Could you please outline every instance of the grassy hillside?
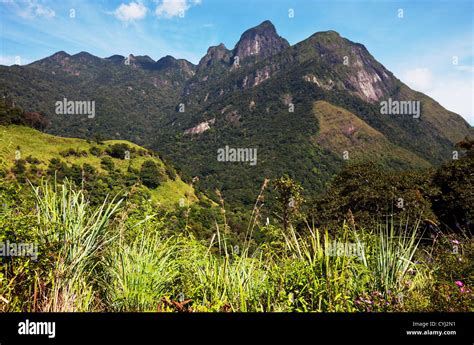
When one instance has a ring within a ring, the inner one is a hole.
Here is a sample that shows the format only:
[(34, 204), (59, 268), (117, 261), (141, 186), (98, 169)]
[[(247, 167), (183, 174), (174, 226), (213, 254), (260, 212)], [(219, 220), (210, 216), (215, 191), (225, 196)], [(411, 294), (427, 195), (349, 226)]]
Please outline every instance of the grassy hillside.
[(388, 166), (398, 167), (402, 166), (423, 167), (428, 167), (432, 165), (422, 158), (411, 152), (392, 143), (381, 133), (369, 125), (364, 121), (352, 113), (343, 108), (335, 106), (325, 101), (318, 101), (314, 103), (313, 112), (319, 123), (319, 133), (312, 138), (315, 142), (334, 154), (342, 156), (346, 150), (348, 154), (348, 158), (351, 162), (366, 161), (377, 161)]
[[(46, 134), (25, 126), (11, 125), (7, 126), (0, 126), (0, 168), (6, 171), (11, 171), (17, 159), (23, 159), (35, 163), (28, 163), (41, 170), (46, 170), (51, 160), (55, 159), (64, 161), (69, 165), (75, 164), (81, 166), (88, 164), (100, 173), (107, 174), (108, 172), (100, 162), (105, 156), (113, 162), (114, 170), (125, 175), (129, 168), (139, 170), (145, 161), (152, 160), (166, 178), (157, 188), (151, 189), (141, 186), (145, 190), (150, 192), (152, 200), (161, 204), (166, 205), (178, 203), (181, 198), (187, 199), (191, 203), (197, 200), (193, 187), (183, 182), (178, 175), (173, 180), (165, 173), (169, 169), (162, 160), (151, 152), (133, 143), (123, 140), (111, 140), (98, 143), (74, 138), (65, 138)], [(130, 149), (130, 159), (124, 159), (116, 158), (107, 154), (115, 144), (126, 144)], [(91, 153), (95, 150), (96, 154)]]

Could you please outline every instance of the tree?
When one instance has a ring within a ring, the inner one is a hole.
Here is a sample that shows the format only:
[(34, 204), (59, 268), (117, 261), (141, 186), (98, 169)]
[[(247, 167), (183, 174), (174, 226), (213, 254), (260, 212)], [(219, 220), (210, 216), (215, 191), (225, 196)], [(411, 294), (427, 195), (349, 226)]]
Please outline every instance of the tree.
[(12, 171), (15, 175), (18, 180), (23, 181), (26, 171), (26, 161), (22, 159), (18, 159), (20, 160), (16, 160), (14, 166), (12, 167)]
[(286, 230), (291, 223), (301, 217), (300, 208), (304, 201), (302, 196), (303, 188), (292, 179), (285, 175), (273, 181), (273, 186), (277, 194), (275, 208), (276, 210), (275, 215), (282, 221), (283, 227)]
[(126, 158), (126, 152), (131, 152), (131, 147), (124, 143), (119, 143), (121, 144), (115, 144), (107, 148), (106, 151), (111, 157), (119, 159), (123, 159), (122, 160)]
[(140, 173), (140, 177), (143, 184), (147, 187), (153, 189), (157, 188), (164, 180), (164, 177), (159, 168), (157, 164), (152, 160), (146, 160), (142, 165)]
[(437, 193), (433, 195), (432, 199), (434, 211), (440, 220), (452, 228), (469, 230), (469, 226), (474, 222), (474, 141), (467, 139), (455, 145), (459, 148), (467, 150), (466, 154), (462, 157), (458, 159), (443, 165), (437, 170), (433, 180), (433, 184), (437, 189)]
[(436, 221), (436, 217), (432, 211), (430, 198), (434, 190), (431, 185), (432, 172), (428, 170), (420, 171), (396, 171), (384, 169), (379, 165), (372, 163), (347, 165), (332, 181), (326, 193), (315, 201), (312, 212), (313, 218), (318, 226), (326, 226), (339, 225), (348, 218), (349, 210), (358, 225), (365, 227), (374, 225), (384, 220), (389, 215), (399, 215), (398, 219), (402, 222), (407, 220), (413, 222), (420, 218)]

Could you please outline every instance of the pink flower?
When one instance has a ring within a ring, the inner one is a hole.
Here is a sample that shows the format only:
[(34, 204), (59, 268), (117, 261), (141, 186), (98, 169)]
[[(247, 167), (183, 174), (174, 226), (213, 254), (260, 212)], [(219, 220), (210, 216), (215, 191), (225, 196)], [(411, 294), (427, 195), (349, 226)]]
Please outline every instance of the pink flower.
[(457, 240), (452, 240), (452, 243), (457, 244), (461, 243)]
[(462, 281), (455, 281), (455, 284), (460, 287), (463, 287), (464, 285)]
[(462, 286), (460, 290), (462, 294), (463, 293), (470, 293), (471, 291), (470, 290), (463, 287)]

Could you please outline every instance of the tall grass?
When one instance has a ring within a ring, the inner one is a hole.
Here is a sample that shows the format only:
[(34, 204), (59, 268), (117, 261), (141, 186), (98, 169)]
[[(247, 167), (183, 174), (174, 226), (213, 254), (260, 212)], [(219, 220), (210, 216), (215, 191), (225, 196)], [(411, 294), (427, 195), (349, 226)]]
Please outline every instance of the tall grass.
[(175, 257), (178, 245), (174, 238), (162, 239), (158, 233), (140, 235), (131, 243), (120, 242), (112, 248), (107, 259), (109, 274), (106, 293), (108, 297), (108, 307), (115, 311), (156, 311), (158, 301), (172, 290), (172, 283), (178, 274), (178, 263)]
[[(360, 310), (357, 299), (375, 291), (388, 298), (390, 292), (402, 293), (426, 284), (428, 267), (413, 263), (419, 249), (418, 226), (397, 228), (392, 218), (375, 230), (356, 229), (345, 224), (336, 232), (331, 234), (309, 225), (297, 231), (292, 225), (286, 231), (282, 229), (272, 243), (257, 244), (251, 238), (254, 226), (250, 226), (242, 248), (229, 245), (226, 237), (229, 231), (227, 223), (222, 234), (216, 219), (215, 233), (210, 242), (199, 241), (187, 233), (170, 235), (166, 225), (166, 218), (158, 219), (152, 215), (143, 215), (142, 220), (129, 216), (120, 200), (111, 199), (98, 206), (91, 206), (82, 192), (67, 182), (61, 185), (44, 183), (33, 188), (36, 205), (36, 231), (43, 242), (40, 257), (52, 265), (35, 270), (33, 308), (21, 306), (20, 310), (57, 311), (154, 311), (158, 310), (219, 311), (298, 311), (335, 312)], [(329, 254), (329, 248), (334, 241), (355, 244), (359, 251), (359, 256)], [(6, 290), (0, 287), (0, 296), (5, 297), (7, 292), (23, 289), (15, 283), (15, 275)]]
[(196, 296), (199, 300), (197, 307), (203, 310), (213, 310), (220, 311), (224, 310), (233, 311), (264, 311), (270, 308), (269, 301), (264, 298), (267, 293), (269, 288), (268, 283), (268, 271), (266, 270), (272, 263), (265, 259), (262, 253), (258, 251), (251, 255), (248, 246), (242, 249), (232, 248), (232, 251), (227, 251), (228, 246), (224, 246), (225, 252), (221, 255), (216, 255), (207, 251), (204, 257), (199, 258), (196, 262), (196, 269), (192, 279), (195, 280), (197, 287), (193, 289), (191, 295)]
[(300, 234), (292, 227), (289, 228), (289, 234), (283, 234), (287, 248), (286, 259), (292, 265), (306, 267), (307, 276), (301, 278), (300, 288), (296, 292), (292, 292), (294, 309), (298, 311), (352, 311), (354, 297), (357, 291), (358, 276), (364, 273), (358, 258), (348, 255), (335, 255), (328, 252), (332, 242), (347, 243), (349, 239), (348, 227), (344, 226), (338, 236), (331, 238), (327, 230), (323, 233), (308, 224), (306, 233)]
[(42, 301), (39, 310), (44, 311), (86, 311), (98, 308), (98, 297), (93, 284), (101, 273), (100, 264), (105, 247), (117, 237), (109, 226), (111, 219), (122, 201), (104, 200), (103, 204), (96, 208), (91, 208), (81, 190), (77, 191), (66, 181), (63, 185), (55, 184), (51, 185), (45, 181), (41, 186), (33, 188), (37, 204), (37, 213), (38, 233), (45, 243), (45, 247), (51, 251), (53, 258), (53, 266), (50, 272), (49, 282), (38, 282)]
[(413, 260), (414, 256), (417, 251), (422, 235), (419, 230), (419, 221), (410, 227), (408, 221), (404, 225), (400, 224), (397, 229), (393, 218), (387, 218), (385, 225), (379, 225), (377, 229), (374, 233), (366, 233), (364, 237), (364, 244), (358, 234), (354, 231), (354, 236), (359, 246), (365, 245), (366, 249), (363, 253), (362, 261), (373, 276), (373, 289), (385, 293), (399, 293), (404, 289), (408, 271), (417, 272), (418, 267)]

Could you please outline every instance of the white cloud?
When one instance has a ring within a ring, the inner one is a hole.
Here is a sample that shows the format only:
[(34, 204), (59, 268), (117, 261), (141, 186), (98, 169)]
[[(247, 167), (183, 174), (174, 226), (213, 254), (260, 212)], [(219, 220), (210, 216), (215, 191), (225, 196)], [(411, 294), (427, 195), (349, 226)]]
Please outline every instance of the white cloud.
[(433, 85), (433, 76), (431, 70), (427, 68), (414, 68), (416, 69), (407, 70), (402, 74), (401, 79), (409, 86), (414, 89), (418, 91), (422, 91), (423, 92), (429, 90)]
[(147, 10), (143, 3), (139, 2), (132, 2), (128, 4), (121, 4), (114, 12), (115, 17), (120, 20), (126, 22), (138, 20), (142, 19), (146, 16)]
[(457, 70), (464, 74), (463, 76), (449, 75), (444, 75), (440, 78), (433, 74), (431, 70), (427, 68), (418, 68), (407, 70), (403, 73), (401, 78), (407, 85), (415, 90), (422, 92), (434, 99), (444, 107), (449, 110), (461, 115), (472, 125), (474, 125), (474, 79), (465, 77), (465, 71), (472, 72), (472, 67), (466, 66), (458, 66)]
[(1, 55), (0, 56), (0, 65), (6, 66), (19, 65), (23, 65), (27, 62), (21, 56)]
[(474, 82), (466, 80), (456, 80), (448, 80), (444, 82), (436, 83), (431, 90), (425, 93), (440, 103), (445, 108), (461, 115), (472, 125), (474, 125)]
[(13, 65), (13, 64), (18, 61), (15, 60), (15, 56), (10, 56), (0, 55), (0, 65), (9, 66)]
[[(472, 125), (474, 125), (474, 67), (471, 62), (474, 57), (472, 47), (472, 32), (467, 31), (465, 35), (461, 35), (455, 39), (450, 36), (443, 41), (436, 39), (431, 46), (427, 43), (427, 49), (424, 49), (422, 53), (413, 51), (399, 57), (396, 65), (391, 68), (400, 79), (413, 89), (424, 93), (434, 99), (447, 109), (461, 115)], [(455, 55), (460, 65), (453, 65), (453, 59)], [(414, 65), (413, 56), (416, 55), (416, 61), (417, 65)], [(442, 50), (438, 49), (440, 45), (444, 48)]]
[(25, 19), (33, 19), (38, 17), (42, 17), (48, 19), (55, 17), (56, 12), (52, 9), (40, 3), (36, 0), (21, 0), (17, 1), (9, 0), (2, 0), (2, 3), (4, 3), (11, 7), (16, 14), (21, 17)]
[(200, 0), (161, 0), (154, 13), (159, 17), (170, 18), (177, 16), (183, 16), (190, 7), (194, 5), (199, 5), (203, 2)]

